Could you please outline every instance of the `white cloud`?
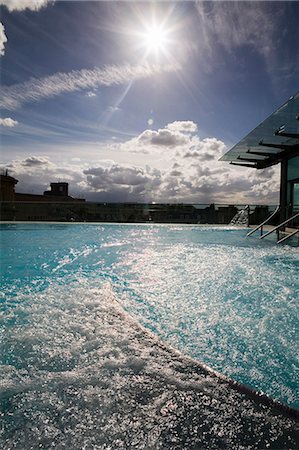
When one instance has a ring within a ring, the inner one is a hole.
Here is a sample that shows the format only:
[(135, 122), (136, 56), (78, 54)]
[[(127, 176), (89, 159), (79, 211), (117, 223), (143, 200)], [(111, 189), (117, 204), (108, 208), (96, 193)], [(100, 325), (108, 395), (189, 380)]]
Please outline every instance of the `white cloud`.
[(149, 154), (162, 151), (174, 154), (178, 157), (185, 158), (196, 158), (201, 161), (218, 159), (226, 150), (225, 144), (221, 141), (214, 138), (210, 138), (200, 139), (198, 135), (195, 135), (197, 128), (197, 124), (191, 121), (176, 121), (165, 126), (167, 127), (158, 130), (148, 129), (143, 132), (138, 136), (121, 144), (121, 149), (135, 153), (145, 153)]
[[(162, 148), (171, 150), (175, 149), (177, 151), (181, 148), (190, 148), (194, 136), (190, 135), (195, 133), (198, 125), (191, 121), (176, 121), (166, 125), (165, 128), (157, 129), (159, 130), (148, 129), (144, 131), (138, 136), (126, 142), (123, 146), (123, 148), (129, 151), (136, 152), (151, 153), (155, 151), (158, 151)], [(149, 125), (153, 125), (153, 120), (149, 118)]]
[(85, 95), (90, 98), (96, 97), (98, 95), (93, 91), (88, 91)]
[(17, 11), (22, 11), (26, 9), (31, 9), (29, 10), (37, 11), (42, 8), (46, 6), (50, 3), (54, 3), (55, 0), (0, 0), (0, 5), (3, 5), (7, 7), (7, 8), (10, 12)]
[(122, 110), (120, 109), (122, 108), (120, 108), (116, 106), (109, 106), (107, 110), (109, 111), (107, 112), (111, 112), (114, 113)]
[(170, 130), (166, 129), (159, 129), (158, 131), (152, 130), (145, 130), (137, 139), (141, 144), (146, 145), (163, 146), (172, 147), (177, 146), (188, 143), (188, 138), (183, 134), (179, 132), (174, 132)]
[(144, 168), (138, 167), (132, 164), (119, 164), (112, 160), (101, 160), (95, 165), (85, 169), (84, 164), (79, 161), (68, 163), (63, 163), (63, 167), (59, 164), (54, 164), (47, 156), (30, 156), (22, 160), (15, 160), (6, 166), (10, 174), (19, 180), (17, 187), (17, 192), (27, 192), (31, 193), (42, 194), (44, 190), (48, 188), (49, 183), (57, 180), (69, 182), (71, 195), (77, 195), (91, 200), (100, 201), (112, 201), (116, 202), (127, 201), (146, 202), (158, 196), (158, 189), (162, 181), (162, 175), (160, 171), (148, 166)]
[(23, 159), (25, 160), (14, 160), (7, 166), (9, 169), (15, 173), (21, 173), (25, 172), (27, 173), (31, 172), (31, 168), (33, 171), (37, 169), (39, 170), (43, 168), (45, 169), (57, 167), (49, 160), (49, 158), (45, 156), (28, 156), (30, 157)]
[(277, 180), (276, 171), (272, 168), (265, 171), (259, 171), (234, 167), (218, 161), (220, 157), (227, 149), (223, 142), (213, 137), (201, 139), (195, 132), (197, 125), (192, 121), (180, 122), (176, 121), (159, 130), (146, 130), (138, 136), (124, 143), (118, 144), (119, 150), (133, 155), (140, 152), (147, 155), (147, 161), (151, 160), (153, 165), (159, 166), (159, 183), (155, 183), (155, 188), (149, 183), (146, 188), (151, 187), (152, 191), (148, 193), (154, 201), (160, 202), (225, 203), (264, 203), (267, 195), (267, 202), (275, 203), (277, 199)]
[(35, 157), (36, 156), (31, 156), (22, 161), (21, 164), (23, 167), (27, 167), (46, 166), (53, 166), (53, 165), (49, 160), (47, 157), (43, 157), (39, 156)]
[(5, 127), (10, 127), (10, 128), (15, 126), (18, 125), (18, 121), (14, 120), (13, 119), (8, 117), (9, 118), (0, 118), (0, 125), (1, 125)]
[(9, 86), (3, 86), (0, 98), (0, 107), (13, 110), (20, 106), (24, 103), (38, 101), (65, 93), (70, 92), (78, 91), (82, 89), (94, 89), (100, 86), (120, 85), (126, 83), (131, 80), (135, 80), (149, 77), (160, 74), (164, 72), (171, 72), (179, 69), (179, 65), (157, 65), (144, 64), (135, 66), (128, 65), (118, 66), (107, 66), (102, 69), (98, 68), (77, 70), (66, 73), (57, 73), (48, 77), (37, 79), (31, 79), (26, 82)]
[(3, 56), (5, 53), (5, 43), (7, 42), (7, 38), (5, 34), (5, 29), (2, 23), (0, 21), (0, 56)]
[(257, 198), (261, 198), (264, 200), (276, 194), (278, 199), (280, 189), (280, 185), (279, 166), (276, 165), (262, 170), (257, 170), (251, 171), (248, 177), (252, 184), (252, 191), (253, 195)]
[(86, 176), (86, 181), (80, 183), (81, 188), (88, 192), (92, 191), (97, 193), (103, 199), (107, 201), (147, 201), (155, 197), (155, 193), (161, 182), (161, 173), (156, 169), (148, 167), (143, 168), (128, 164), (118, 164), (113, 161), (110, 165), (102, 164), (83, 171)]
[(214, 138), (205, 138), (201, 140), (196, 136), (192, 141), (192, 145), (190, 148), (186, 148), (182, 156), (185, 158), (194, 158), (201, 161), (207, 161), (218, 160), (222, 154), (226, 151), (227, 148), (223, 142)]
[(70, 190), (71, 194), (77, 195), (78, 190), (76, 191), (78, 184), (84, 177), (81, 168), (73, 163), (66, 163), (62, 166), (54, 163), (46, 156), (29, 156), (22, 160), (14, 160), (5, 166), (9, 173), (19, 181), (17, 185), (16, 192), (42, 194), (44, 190), (48, 188), (50, 182), (57, 181), (66, 181), (70, 183)]
[[(140, 146), (138, 136), (124, 143), (105, 143), (105, 155), (110, 154), (111, 160), (99, 158), (100, 152), (81, 159), (68, 157), (67, 151), (63, 152), (65, 160), (61, 159), (55, 163), (47, 157), (32, 155), (8, 165), (9, 172), (19, 180), (17, 191), (42, 193), (50, 182), (57, 180), (69, 182), (71, 195), (80, 196), (92, 201), (115, 202), (167, 202), (241, 204), (273, 204), (278, 202), (279, 182), (279, 168), (275, 166), (264, 170), (257, 170), (234, 166), (218, 161), (220, 155), (226, 148), (223, 142), (214, 138), (201, 139), (198, 135), (184, 135), (188, 139), (185, 143), (175, 146), (165, 146), (164, 142), (154, 146), (150, 140)], [(138, 159), (137, 148), (141, 148), (142, 156)]]
[(174, 131), (184, 133), (193, 133), (197, 132), (198, 128), (196, 123), (192, 121), (174, 121), (166, 126), (166, 128), (172, 131)]
[(183, 174), (181, 171), (173, 169), (169, 174), (171, 176), (176, 176), (174, 177), (182, 176)]
[(219, 157), (228, 149), (222, 141), (212, 137), (202, 139), (197, 135), (184, 135), (187, 141), (177, 146), (166, 146), (164, 141), (157, 145), (152, 145), (151, 138), (140, 144), (139, 136), (120, 145), (120, 149), (133, 154), (139, 152), (146, 154), (147, 162), (151, 158), (152, 164), (160, 168), (160, 181), (159, 185), (152, 194), (152, 200), (166, 202), (219, 203), (252, 203), (276, 203), (278, 199), (277, 178), (276, 169), (267, 169), (267, 171), (259, 171), (236, 167), (218, 161)]
[(133, 166), (114, 164), (109, 167), (105, 167), (101, 166), (84, 170), (84, 174), (86, 174), (90, 186), (99, 189), (105, 188), (109, 185), (134, 186), (145, 183), (148, 179), (144, 170)]

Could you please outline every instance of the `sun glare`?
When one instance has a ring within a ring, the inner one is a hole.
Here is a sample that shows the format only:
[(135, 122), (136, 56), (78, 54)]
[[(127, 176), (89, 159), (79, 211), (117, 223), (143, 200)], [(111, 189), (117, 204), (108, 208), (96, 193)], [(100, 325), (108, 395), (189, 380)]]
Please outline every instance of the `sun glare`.
[(148, 29), (147, 31), (144, 35), (144, 43), (146, 47), (149, 52), (154, 51), (156, 52), (161, 50), (165, 50), (167, 42), (166, 31), (161, 27), (155, 26), (153, 27)]

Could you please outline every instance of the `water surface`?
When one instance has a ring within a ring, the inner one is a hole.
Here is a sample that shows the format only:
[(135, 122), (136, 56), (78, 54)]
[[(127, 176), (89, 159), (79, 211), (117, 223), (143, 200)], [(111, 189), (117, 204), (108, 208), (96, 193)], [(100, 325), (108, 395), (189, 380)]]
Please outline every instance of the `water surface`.
[[(69, 224), (16, 224), (1, 226), (2, 249), (1, 262), (2, 289), (1, 302), (2, 348), (1, 363), (22, 371), (29, 367), (58, 372), (75, 368), (81, 358), (73, 355), (68, 345), (75, 338), (80, 344), (90, 333), (89, 317), (84, 305), (87, 298), (93, 299), (98, 291), (108, 284), (116, 299), (136, 320), (163, 340), (184, 353), (239, 381), (293, 406), (298, 406), (297, 384), (298, 364), (296, 346), (299, 288), (299, 250), (289, 246), (276, 246), (273, 239), (261, 241), (254, 237), (245, 239), (245, 229), (210, 227), (163, 225)], [(73, 300), (78, 324), (70, 331), (62, 318)], [(72, 298), (68, 295), (72, 289)], [(79, 304), (82, 311), (77, 310)]]

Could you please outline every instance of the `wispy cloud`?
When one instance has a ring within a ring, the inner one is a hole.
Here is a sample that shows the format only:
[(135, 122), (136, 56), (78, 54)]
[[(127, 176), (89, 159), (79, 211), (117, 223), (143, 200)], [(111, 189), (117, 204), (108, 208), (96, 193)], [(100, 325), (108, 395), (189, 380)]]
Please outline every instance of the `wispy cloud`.
[(8, 117), (9, 118), (0, 118), (0, 125), (5, 126), (3, 127), (8, 127), (10, 128), (15, 126), (18, 125), (18, 121), (14, 120), (13, 119)]
[(108, 108), (108, 112), (112, 112), (112, 113), (116, 112), (121, 111), (121, 108), (120, 108), (116, 106), (109, 106)]
[[(210, 71), (215, 71), (215, 66), (226, 54), (240, 66), (239, 75), (250, 64), (254, 62), (257, 70), (262, 69), (267, 71), (270, 82), (273, 88), (273, 94), (280, 96), (284, 85), (283, 81), (298, 73), (298, 28), (294, 25), (296, 21), (289, 21), (289, 15), (292, 10), (296, 16), (297, 11), (291, 2), (251, 1), (220, 1), (208, 2), (200, 1), (195, 4), (197, 10), (199, 23), (198, 28), (197, 51), (205, 63), (203, 69)], [(289, 95), (288, 89), (285, 95)]]
[(5, 44), (7, 41), (7, 36), (6, 36), (4, 27), (2, 23), (0, 21), (0, 56), (3, 56), (5, 53)]
[(54, 0), (0, 0), (0, 5), (3, 5), (7, 7), (7, 8), (10, 12), (17, 11), (22, 11), (26, 9), (31, 9), (29, 10), (37, 11), (42, 8), (46, 6), (50, 3), (54, 3), (56, 1)]
[(60, 72), (48, 77), (42, 78), (33, 78), (26, 82), (6, 87), (3, 87), (0, 97), (0, 107), (10, 110), (16, 109), (25, 103), (38, 101), (65, 93), (77, 91), (84, 89), (94, 89), (100, 86), (107, 86), (124, 84), (131, 80), (135, 80), (150, 77), (165, 72), (172, 72), (180, 69), (180, 66), (176, 64), (166, 65), (157, 65), (143, 64), (139, 65), (105, 66), (103, 69), (97, 68), (91, 70), (85, 69), (64, 73)]
[(254, 7), (252, 2), (211, 2), (213, 3), (198, 2), (196, 6), (201, 23), (204, 28), (205, 43), (209, 46), (212, 36), (216, 37), (217, 41), (229, 52), (233, 49), (244, 45), (248, 45), (253, 47), (267, 58), (275, 48), (273, 41), (273, 35), (277, 29), (277, 22), (278, 18), (271, 11), (271, 6), (267, 5), (267, 2), (255, 2)]

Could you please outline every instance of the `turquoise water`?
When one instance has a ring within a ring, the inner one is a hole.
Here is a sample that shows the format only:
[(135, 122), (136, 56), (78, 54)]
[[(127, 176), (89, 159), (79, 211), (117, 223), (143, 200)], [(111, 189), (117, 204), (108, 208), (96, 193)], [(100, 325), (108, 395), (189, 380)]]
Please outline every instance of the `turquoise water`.
[[(23, 377), (33, 379), (37, 371), (61, 373), (78, 368), (90, 362), (86, 346), (97, 346), (93, 340), (95, 313), (93, 304), (98, 301), (106, 309), (107, 298), (113, 296), (136, 320), (162, 339), (184, 353), (239, 381), (293, 406), (299, 406), (297, 393), (298, 365), (297, 357), (299, 278), (299, 249), (287, 245), (278, 247), (272, 239), (245, 238), (246, 230), (229, 228), (164, 225), (70, 224), (15, 224), (1, 226), (1, 279), (2, 289), (0, 301), (1, 339), (0, 363), (5, 367), (2, 382), (9, 387), (12, 379)], [(108, 329), (113, 333), (113, 321)], [(106, 353), (113, 351), (106, 347)], [(129, 341), (123, 345), (130, 347)]]

